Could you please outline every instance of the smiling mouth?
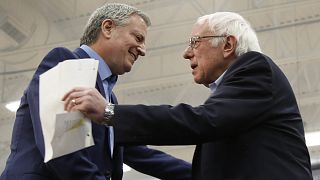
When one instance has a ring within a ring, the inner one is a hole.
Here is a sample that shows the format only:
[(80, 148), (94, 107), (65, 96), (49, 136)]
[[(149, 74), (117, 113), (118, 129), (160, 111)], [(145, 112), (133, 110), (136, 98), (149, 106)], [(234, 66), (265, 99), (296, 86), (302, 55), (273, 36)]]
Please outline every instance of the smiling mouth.
[(136, 61), (138, 57), (137, 58), (137, 54), (136, 56), (133, 52), (129, 52), (134, 59), (134, 61)]

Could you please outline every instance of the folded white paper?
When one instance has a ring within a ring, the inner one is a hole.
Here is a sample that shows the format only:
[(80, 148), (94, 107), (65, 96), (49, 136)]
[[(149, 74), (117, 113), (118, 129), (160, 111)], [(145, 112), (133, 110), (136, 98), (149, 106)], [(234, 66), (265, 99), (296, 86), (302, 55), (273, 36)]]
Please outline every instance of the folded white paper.
[(64, 102), (61, 101), (63, 95), (75, 87), (95, 87), (99, 61), (92, 59), (78, 59), (76, 60), (67, 60), (60, 63), (55, 67), (40, 75), (39, 86), (39, 105), (40, 117), (45, 146), (45, 153), (44, 162), (48, 162), (51, 159), (65, 155), (90, 146), (94, 145), (92, 134), (92, 125), (90, 120), (84, 117), (83, 113), (75, 112), (68, 113), (64, 111)]

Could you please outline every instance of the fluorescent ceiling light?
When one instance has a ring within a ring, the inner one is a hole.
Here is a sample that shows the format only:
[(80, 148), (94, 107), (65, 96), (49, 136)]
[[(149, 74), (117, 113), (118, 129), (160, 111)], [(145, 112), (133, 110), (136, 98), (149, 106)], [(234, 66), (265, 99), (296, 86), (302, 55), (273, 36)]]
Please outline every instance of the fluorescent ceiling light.
[(305, 137), (307, 146), (309, 147), (316, 146), (320, 145), (320, 131), (316, 131), (314, 132), (309, 132), (305, 133)]
[(126, 172), (131, 171), (132, 168), (125, 164), (123, 164), (123, 172)]
[(20, 101), (12, 101), (14, 102), (10, 102), (5, 105), (5, 107), (9, 110), (13, 112), (16, 112), (19, 107), (20, 103)]

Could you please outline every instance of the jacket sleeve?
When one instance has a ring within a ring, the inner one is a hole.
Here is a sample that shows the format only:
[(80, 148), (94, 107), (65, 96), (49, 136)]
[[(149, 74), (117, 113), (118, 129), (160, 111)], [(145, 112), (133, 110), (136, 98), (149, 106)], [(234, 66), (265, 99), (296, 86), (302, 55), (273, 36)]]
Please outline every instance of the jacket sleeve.
[(255, 57), (251, 59), (247, 57), (234, 63), (228, 70), (215, 93), (208, 98), (204, 104), (196, 107), (186, 104), (179, 104), (175, 106), (165, 105), (154, 106), (138, 105), (116, 105), (114, 110), (115, 114), (114, 120), (115, 138), (118, 143), (130, 143), (133, 145), (145, 144), (160, 145), (185, 145), (198, 144), (230, 137), (247, 130), (257, 125), (270, 114), (266, 113), (273, 106), (272, 81), (272, 73), (267, 61), (261, 57)]
[[(43, 73), (57, 65), (60, 62), (67, 59), (75, 59), (76, 57), (68, 50), (64, 48), (55, 48), (46, 55), (38, 67), (31, 81), (27, 90), (26, 90), (28, 101), (30, 108), (30, 113), (33, 125), (34, 133), (36, 144), (43, 158), (45, 153), (44, 141), (42, 132), (41, 125), (39, 110), (39, 76)], [(88, 179), (99, 179), (103, 180), (106, 178), (101, 174), (99, 174), (98, 168), (88, 159), (88, 155), (85, 149), (51, 160), (46, 164), (49, 169), (60, 179), (79, 179), (83, 180)]]
[(187, 162), (160, 151), (153, 149), (149, 148), (146, 146), (124, 146), (124, 163), (128, 165), (138, 171), (142, 173), (150, 175), (160, 179), (164, 179), (185, 180), (191, 179), (191, 164)]

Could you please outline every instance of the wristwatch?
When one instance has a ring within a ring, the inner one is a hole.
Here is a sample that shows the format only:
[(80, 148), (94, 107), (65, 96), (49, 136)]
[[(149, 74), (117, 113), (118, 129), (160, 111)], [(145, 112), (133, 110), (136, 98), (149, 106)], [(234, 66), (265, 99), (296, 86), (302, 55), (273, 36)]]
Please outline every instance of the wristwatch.
[(101, 124), (109, 126), (113, 126), (114, 109), (114, 104), (110, 103), (108, 103), (105, 108), (104, 113), (103, 122), (102, 120)]

